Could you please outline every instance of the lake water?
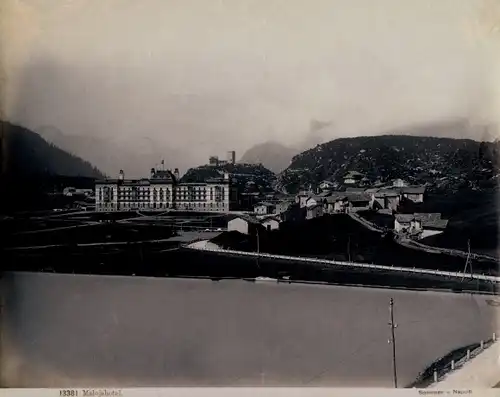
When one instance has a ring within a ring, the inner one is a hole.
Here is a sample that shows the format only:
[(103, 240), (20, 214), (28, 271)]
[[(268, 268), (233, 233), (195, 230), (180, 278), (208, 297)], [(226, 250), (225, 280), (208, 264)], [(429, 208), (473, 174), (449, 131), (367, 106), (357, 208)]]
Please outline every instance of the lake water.
[(1, 281), (3, 307), (0, 370), (3, 385), (17, 387), (111, 386), (226, 385), (294, 385), (350, 387), (392, 387), (392, 371), (388, 302), (392, 296), (395, 302), (398, 372), (400, 385), (407, 385), (431, 362), (455, 348), (489, 338), (494, 330), (498, 330), (497, 314), (500, 310), (487, 304), (490, 297), (441, 293), (343, 287), (224, 281), (46, 274), (40, 273), (6, 273)]

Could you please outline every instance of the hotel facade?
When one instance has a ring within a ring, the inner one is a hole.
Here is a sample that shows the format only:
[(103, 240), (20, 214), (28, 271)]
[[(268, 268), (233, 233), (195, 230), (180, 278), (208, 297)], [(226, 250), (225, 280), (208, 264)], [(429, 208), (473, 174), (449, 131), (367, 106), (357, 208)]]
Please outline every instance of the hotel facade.
[(213, 212), (228, 212), (234, 209), (238, 202), (236, 188), (232, 186), (229, 174), (225, 173), (221, 178), (208, 179), (201, 183), (179, 183), (179, 174), (177, 168), (174, 172), (152, 169), (150, 178), (136, 179), (125, 179), (121, 170), (118, 179), (109, 179), (96, 182), (95, 193), (96, 211), (106, 211), (163, 210), (174, 209), (184, 211)]

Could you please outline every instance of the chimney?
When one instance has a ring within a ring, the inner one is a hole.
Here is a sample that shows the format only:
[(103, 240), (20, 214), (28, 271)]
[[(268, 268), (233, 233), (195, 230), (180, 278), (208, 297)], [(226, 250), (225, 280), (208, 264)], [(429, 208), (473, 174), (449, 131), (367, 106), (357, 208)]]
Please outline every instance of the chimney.
[(180, 169), (176, 168), (174, 170), (174, 175), (177, 181), (178, 179), (179, 181), (179, 170)]
[(229, 173), (225, 172), (224, 174), (224, 178), (223, 176), (224, 181), (229, 181)]
[(152, 180), (153, 177), (154, 178), (156, 173), (155, 168), (151, 168), (150, 175)]
[(122, 181), (124, 180), (124, 172), (125, 171), (121, 170), (119, 172), (119, 177), (118, 179)]

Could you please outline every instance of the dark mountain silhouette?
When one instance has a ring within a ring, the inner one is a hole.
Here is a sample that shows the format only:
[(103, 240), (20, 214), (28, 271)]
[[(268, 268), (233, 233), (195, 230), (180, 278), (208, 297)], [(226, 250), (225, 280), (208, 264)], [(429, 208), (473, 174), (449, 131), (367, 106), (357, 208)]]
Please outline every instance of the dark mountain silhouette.
[(94, 179), (105, 177), (102, 173), (90, 163), (47, 142), (37, 134), (27, 129), (4, 121), (0, 121), (2, 167), (0, 181), (3, 193), (0, 199), (1, 208), (29, 209), (42, 203), (45, 193), (52, 191), (62, 183), (68, 183), (76, 187), (92, 187)]
[(283, 171), (289, 164), (294, 155), (298, 153), (296, 149), (288, 147), (276, 142), (265, 142), (254, 146), (246, 151), (239, 161), (240, 163), (255, 164), (262, 164), (270, 170), (276, 173)]
[(25, 128), (6, 122), (0, 121), (0, 127), (2, 131), (4, 150), (6, 156), (3, 171), (7, 175), (23, 176), (34, 175), (48, 175), (77, 176), (93, 178), (100, 178), (104, 176), (99, 170), (90, 163), (81, 158), (69, 153), (50, 143), (45, 140), (36, 133)]
[(431, 188), (450, 190), (462, 188), (486, 188), (495, 185), (494, 178), (498, 174), (500, 146), (497, 142), (480, 142), (467, 139), (460, 139), (395, 135), (374, 136), (336, 139), (301, 153), (294, 157), (289, 167), (279, 175), (278, 185), (291, 193), (310, 185), (314, 187), (324, 180), (341, 182), (347, 171), (357, 171), (365, 174), (368, 179), (367, 183), (385, 182), (395, 178), (402, 178), (413, 184), (427, 184)]
[(316, 120), (311, 120), (309, 130), (305, 138), (297, 146), (287, 146), (275, 141), (270, 141), (255, 145), (246, 151), (239, 161), (241, 163), (258, 164), (262, 164), (271, 171), (278, 173), (282, 171), (289, 166), (293, 156), (309, 148), (324, 142), (323, 131), (332, 124), (329, 122), (324, 122)]

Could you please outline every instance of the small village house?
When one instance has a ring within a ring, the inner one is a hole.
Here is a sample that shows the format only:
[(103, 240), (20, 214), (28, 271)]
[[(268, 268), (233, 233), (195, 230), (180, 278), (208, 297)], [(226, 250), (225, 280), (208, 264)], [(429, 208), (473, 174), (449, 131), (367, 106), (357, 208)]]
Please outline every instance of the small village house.
[(414, 214), (395, 214), (394, 228), (395, 232), (401, 234), (417, 234), (422, 232), (422, 224), (421, 220), (415, 218)]
[(305, 206), (301, 208), (299, 204), (297, 203), (293, 203), (287, 210), (283, 212), (278, 215), (282, 222), (298, 222), (303, 221), (306, 217), (306, 215), (307, 211)]
[(401, 193), (402, 197), (406, 199), (415, 203), (420, 203), (424, 202), (425, 186), (416, 186), (412, 187), (405, 187), (401, 189)]
[(253, 217), (248, 215), (239, 215), (234, 218), (228, 222), (228, 226), (227, 231), (236, 231), (248, 235), (255, 235), (258, 228), (262, 228), (262, 225), (260, 221)]
[(375, 201), (380, 208), (386, 209), (397, 210), (400, 203), (401, 196), (398, 190), (392, 189), (381, 189), (373, 194), (374, 198), (374, 203), (373, 207), (375, 207)]
[(365, 193), (362, 193), (358, 194), (349, 194), (347, 195), (348, 207), (348, 212), (356, 212), (370, 209), (371, 197), (371, 196)]
[(324, 212), (330, 214), (338, 213), (342, 213), (346, 212), (346, 209), (348, 205), (348, 201), (347, 196), (343, 195), (334, 195), (336, 196), (331, 196), (326, 198), (326, 202), (324, 206)]
[(302, 193), (296, 196), (296, 204), (297, 202), (300, 206), (300, 208), (302, 208), (306, 207), (306, 203), (309, 198), (310, 198), (310, 194)]
[(424, 238), (435, 235), (443, 233), (447, 226), (449, 220), (441, 219), (441, 213), (414, 213), (415, 219), (421, 220), (422, 226), (422, 233), (420, 238)]
[(279, 218), (275, 217), (268, 217), (262, 220), (261, 221), (261, 225), (268, 231), (276, 230), (279, 229), (281, 221)]
[(403, 180), (399, 178), (393, 180), (392, 186), (394, 187), (398, 187), (399, 188), (408, 186), (408, 184)]
[(337, 186), (337, 184), (333, 182), (325, 180), (320, 183), (319, 188), (322, 191), (327, 191), (334, 190)]
[(254, 212), (259, 215), (266, 215), (271, 214), (274, 212), (275, 208), (275, 204), (267, 202), (263, 202), (258, 204), (254, 207)]
[(309, 196), (306, 201), (306, 206), (307, 208), (312, 207), (319, 204), (321, 201), (321, 199), (317, 196)]
[(274, 211), (274, 214), (278, 215), (286, 211), (293, 205), (293, 201), (287, 200), (283, 200), (276, 203)]
[(315, 204), (317, 205), (308, 206), (307, 209), (306, 219), (310, 220), (311, 219), (319, 217), (323, 215), (323, 205), (319, 204)]
[(346, 174), (343, 181), (345, 185), (352, 185), (360, 183), (364, 176), (362, 173), (355, 171), (350, 171), (346, 173)]

